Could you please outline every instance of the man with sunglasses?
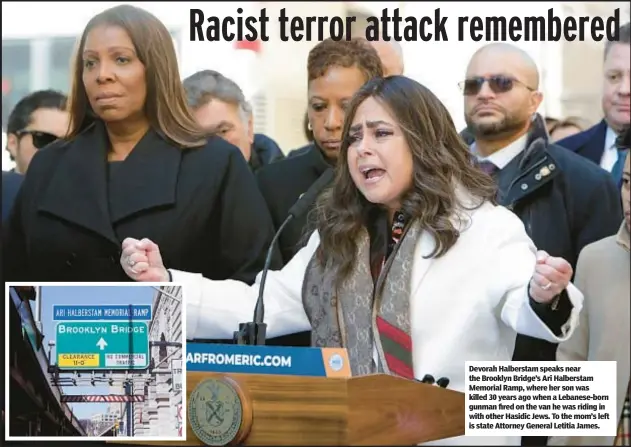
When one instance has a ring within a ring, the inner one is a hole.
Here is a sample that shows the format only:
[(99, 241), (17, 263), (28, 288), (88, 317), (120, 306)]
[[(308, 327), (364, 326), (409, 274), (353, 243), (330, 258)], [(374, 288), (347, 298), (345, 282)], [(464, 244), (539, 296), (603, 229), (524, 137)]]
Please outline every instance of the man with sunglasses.
[[(485, 46), (475, 53), (468, 66), (465, 80), (460, 84), (464, 95), (465, 119), (468, 127), (463, 136), (477, 157), (479, 165), (496, 180), (498, 188), (497, 201), (520, 217), (537, 248), (557, 257), (562, 257), (575, 268), (579, 253), (585, 245), (615, 234), (618, 230), (622, 217), (620, 194), (612, 178), (607, 172), (588, 160), (551, 142), (543, 118), (536, 112), (543, 98), (539, 88), (539, 77), (536, 65), (527, 53), (509, 44), (497, 43)], [(519, 361), (554, 361), (557, 345), (518, 334), (513, 359)], [(550, 321), (561, 321), (569, 315), (571, 305), (565, 294), (561, 294), (545, 311)], [(524, 437), (521, 445), (545, 445), (545, 438)]]
[(25, 174), (32, 157), (40, 149), (65, 135), (68, 129), (69, 117), (66, 107), (67, 97), (62, 93), (52, 90), (42, 90), (31, 93), (20, 100), (10, 114), (7, 124), (7, 145), (6, 149), (10, 154), (11, 158), (16, 164), (15, 171), (20, 174)]

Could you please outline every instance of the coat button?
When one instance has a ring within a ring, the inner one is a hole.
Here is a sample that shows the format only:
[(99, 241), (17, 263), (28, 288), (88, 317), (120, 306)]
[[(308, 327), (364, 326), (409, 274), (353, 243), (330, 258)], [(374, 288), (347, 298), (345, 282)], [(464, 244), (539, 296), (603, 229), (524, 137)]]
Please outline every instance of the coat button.
[(118, 252), (112, 252), (114, 253), (110, 256), (110, 260), (113, 265), (117, 265), (121, 262), (120, 261), (122, 255), (122, 251), (120, 250), (116, 251)]
[(526, 190), (528, 189), (528, 185), (526, 183), (522, 183), (521, 185), (521, 189), (525, 191)]
[(555, 169), (556, 168), (555, 164), (549, 164), (548, 167), (551, 171)]
[(541, 174), (537, 173), (535, 176), (535, 179), (538, 181), (540, 181), (542, 177)]

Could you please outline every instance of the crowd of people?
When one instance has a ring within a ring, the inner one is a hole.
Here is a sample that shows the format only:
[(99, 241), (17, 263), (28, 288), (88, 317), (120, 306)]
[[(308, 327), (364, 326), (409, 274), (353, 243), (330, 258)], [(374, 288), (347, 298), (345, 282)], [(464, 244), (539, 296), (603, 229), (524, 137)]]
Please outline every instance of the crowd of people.
[(169, 31), (157, 18), (142, 9), (125, 5), (109, 9), (91, 18), (80, 38), (69, 97), (54, 91), (37, 91), (20, 100), (7, 121), (7, 148), (16, 164), (14, 172), (3, 172), (3, 209), (4, 281), (175, 281), (185, 284), (187, 339), (229, 343), (237, 326), (252, 316), (268, 248), (293, 205), (323, 177), (332, 179), (309, 207), (286, 225), (274, 249), (265, 294), (269, 344), (347, 348), (353, 374), (387, 373), (418, 380), (427, 374), (450, 378), (449, 388), (464, 392), (466, 360), (617, 360), (620, 433), (614, 438), (452, 438), (440, 443), (629, 445), (630, 226), (630, 24), (620, 28), (620, 40), (604, 44), (602, 121), (589, 128), (577, 118), (555, 120), (537, 113), (542, 100), (538, 67), (527, 53), (510, 44), (492, 42), (472, 55), (461, 83), (467, 128), (456, 129), (447, 108), (430, 90), (404, 75), (403, 53), (395, 42), (326, 41), (315, 44), (307, 59), (307, 109), (304, 119), (306, 146), (283, 151), (270, 136), (254, 133), (253, 112), (238, 84), (214, 70), (204, 70), (182, 80)]

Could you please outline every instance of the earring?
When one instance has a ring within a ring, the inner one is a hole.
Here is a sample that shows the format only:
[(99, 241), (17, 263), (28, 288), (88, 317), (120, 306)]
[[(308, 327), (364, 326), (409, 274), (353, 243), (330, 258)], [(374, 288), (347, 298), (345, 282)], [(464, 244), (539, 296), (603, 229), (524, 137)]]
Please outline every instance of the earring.
[(310, 132), (311, 131), (313, 130), (312, 127), (311, 123), (309, 122), (308, 121), (307, 128)]

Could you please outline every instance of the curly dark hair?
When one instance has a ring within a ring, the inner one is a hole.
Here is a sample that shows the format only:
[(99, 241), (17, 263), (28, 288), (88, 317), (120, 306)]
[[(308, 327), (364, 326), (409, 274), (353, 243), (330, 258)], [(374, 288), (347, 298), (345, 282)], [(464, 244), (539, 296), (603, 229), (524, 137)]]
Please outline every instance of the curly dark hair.
[(383, 70), (380, 58), (372, 46), (364, 38), (354, 38), (348, 41), (345, 40), (337, 41), (328, 38), (318, 44), (310, 51), (307, 64), (308, 82), (321, 77), (332, 67), (339, 67), (348, 68), (356, 66), (364, 73), (366, 80), (383, 76)]
[[(359, 105), (371, 97), (386, 107), (402, 130), (413, 159), (413, 185), (401, 200), (403, 212), (420, 222), (423, 229), (431, 234), (437, 242), (434, 251), (427, 257), (439, 257), (446, 253), (456, 242), (460, 234), (451, 219), (458, 209), (476, 209), (488, 201), (494, 204), (496, 189), (493, 179), (475, 166), (473, 155), (459, 135), (448, 111), (441, 101), (427, 88), (415, 81), (403, 76), (374, 79), (365, 84), (354, 96), (348, 107), (342, 134), (344, 138), (341, 148), (340, 160), (346, 160), (349, 147), (349, 129)], [(356, 247), (356, 239), (362, 228), (368, 225), (369, 218), (380, 205), (368, 202), (353, 183), (347, 162), (337, 164), (335, 179), (331, 187), (322, 193), (314, 210), (317, 228), (321, 240), (316, 255), (321, 265), (333, 268), (339, 272), (338, 281), (343, 281), (353, 269)], [(470, 198), (463, 200), (458, 193), (459, 189), (465, 191)]]

